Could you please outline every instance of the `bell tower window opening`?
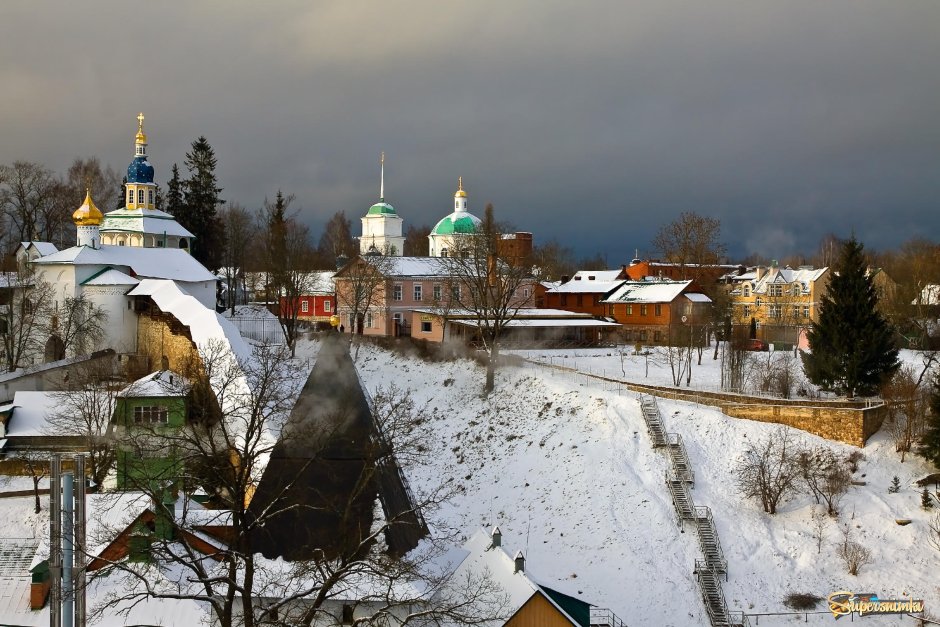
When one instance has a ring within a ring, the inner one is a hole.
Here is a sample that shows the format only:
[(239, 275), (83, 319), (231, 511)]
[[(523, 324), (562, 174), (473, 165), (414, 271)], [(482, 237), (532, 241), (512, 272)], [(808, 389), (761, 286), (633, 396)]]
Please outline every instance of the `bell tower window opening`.
[(128, 201), (126, 201), (130, 204), (133, 204), (134, 200), (134, 190), (132, 189), (128, 189)]
[(148, 194), (148, 203), (152, 205), (154, 202), (154, 191), (149, 189)]
[(138, 189), (138, 204), (143, 204), (144, 202), (144, 190), (140, 189), (139, 191)]

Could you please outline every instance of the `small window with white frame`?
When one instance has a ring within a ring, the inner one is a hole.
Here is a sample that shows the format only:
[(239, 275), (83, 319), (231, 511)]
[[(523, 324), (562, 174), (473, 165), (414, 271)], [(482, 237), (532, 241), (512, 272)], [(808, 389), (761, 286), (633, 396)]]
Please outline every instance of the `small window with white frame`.
[(403, 298), (402, 294), (403, 292), (401, 284), (394, 284), (393, 287), (393, 292), (392, 296), (394, 301), (401, 301)]
[(442, 286), (439, 284), (435, 284), (433, 287), (433, 297), (434, 301), (439, 302), (442, 297)]
[(323, 305), (324, 312), (328, 312), (327, 313), (331, 312), (331, 301), (329, 300), (324, 300)]
[(305, 299), (301, 301), (301, 312), (304, 313), (308, 313), (309, 311), (309, 302)]
[(423, 292), (422, 284), (416, 283), (413, 287), (413, 297), (414, 301), (418, 302), (422, 300)]

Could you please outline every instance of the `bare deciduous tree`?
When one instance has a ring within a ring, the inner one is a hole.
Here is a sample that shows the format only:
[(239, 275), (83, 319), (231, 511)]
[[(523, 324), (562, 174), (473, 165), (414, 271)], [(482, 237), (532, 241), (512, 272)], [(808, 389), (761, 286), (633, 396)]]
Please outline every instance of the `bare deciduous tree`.
[(105, 326), (108, 318), (106, 310), (92, 302), (84, 292), (78, 296), (65, 298), (60, 312), (53, 313), (50, 324), (50, 334), (58, 337), (61, 341), (62, 354), (57, 359), (64, 358), (67, 354), (78, 355), (86, 355), (98, 346), (99, 342), (105, 336)]
[(55, 393), (57, 403), (54, 412), (47, 417), (48, 435), (80, 437), (86, 457), (86, 468), (89, 476), (96, 486), (100, 486), (114, 466), (116, 459), (116, 445), (109, 432), (117, 395), (126, 382), (111, 375), (110, 362), (90, 362), (86, 367), (77, 373), (70, 381), (70, 390)]
[(32, 362), (42, 355), (51, 318), (54, 299), (54, 288), (42, 279), (30, 263), (18, 263), (15, 270), (0, 274), (0, 342), (2, 342), (2, 355), (5, 368), (11, 372)]
[(264, 230), (266, 260), (271, 283), (268, 290), (269, 295), (273, 293), (278, 300), (278, 316), (291, 356), (295, 354), (297, 338), (300, 330), (299, 317), (301, 310), (301, 297), (311, 293), (313, 277), (311, 271), (314, 265), (314, 252), (310, 242), (309, 229), (287, 211), (294, 198), (292, 194), (285, 197), (279, 190), (274, 203), (266, 202), (260, 220)]
[(322, 262), (331, 268), (336, 268), (338, 259), (343, 258), (350, 259), (358, 253), (358, 248), (352, 235), (351, 223), (342, 210), (332, 216), (325, 226), (319, 242), (318, 252)]
[(829, 448), (823, 446), (799, 451), (798, 461), (804, 483), (819, 504), (821, 500), (825, 502), (828, 515), (834, 517), (838, 515), (837, 507), (841, 498), (847, 491), (851, 483), (851, 474), (839, 458)]
[(736, 467), (738, 490), (746, 497), (759, 499), (765, 512), (774, 515), (780, 501), (794, 491), (800, 479), (799, 453), (802, 445), (787, 427), (779, 427), (757, 443), (750, 444)]
[(843, 541), (837, 549), (837, 553), (842, 560), (849, 574), (857, 576), (861, 567), (872, 563), (872, 556), (871, 552), (868, 548), (852, 539), (852, 527), (847, 523), (842, 529)]
[[(335, 516), (348, 516), (379, 479), (376, 474), (390, 454), (404, 460), (420, 456), (415, 427), (423, 418), (404, 390), (378, 390), (370, 407), (381, 436), (363, 444), (375, 458), (354, 472), (352, 491), (333, 510), (333, 501), (293, 500), (286, 496), (305, 476), (307, 469), (335, 458), (328, 421), (293, 422), (287, 419), (300, 383), (296, 367), (282, 347), (260, 346), (250, 360), (237, 360), (221, 345), (204, 345), (187, 376), (193, 398), (206, 397), (205, 408), (180, 429), (129, 425), (121, 435), (122, 446), (162, 443), (162, 449), (172, 452), (176, 477), (168, 483), (165, 472), (155, 481), (145, 475), (137, 478), (138, 487), (155, 503), (167, 502), (168, 490), (206, 488), (219, 509), (199, 509), (186, 501), (161, 521), (169, 532), (149, 535), (151, 561), (116, 560), (96, 576), (112, 578), (111, 593), (96, 611), (98, 615), (118, 613), (145, 598), (197, 600), (212, 609), (214, 623), (224, 627), (281, 624), (333, 624), (339, 620), (334, 598), (350, 599), (356, 614), (347, 624), (431, 624), (446, 619), (459, 624), (476, 624), (499, 616), (500, 608), (492, 605), (493, 582), (483, 579), (450, 588), (446, 575), (431, 568), (439, 554), (431, 544), (400, 557), (383, 550), (384, 534), (406, 514), (374, 513), (372, 525), (342, 539), (322, 537), (323, 547), (303, 547), (312, 557), (287, 561), (263, 557), (258, 540), (285, 513), (299, 510), (326, 511)], [(283, 464), (276, 490), (255, 493), (259, 477), (281, 446), (302, 447), (304, 456)], [(415, 508), (434, 507), (449, 491), (444, 485), (414, 499)], [(225, 542), (212, 541), (208, 555), (203, 531), (205, 524), (225, 526)], [(407, 593), (416, 582), (425, 593)], [(318, 495), (324, 486), (304, 488)]]
[(664, 260), (680, 266), (681, 278), (699, 279), (702, 275), (697, 271), (701, 266), (718, 264), (726, 249), (720, 240), (720, 220), (710, 216), (705, 216), (692, 212), (683, 212), (676, 220), (660, 228), (652, 242), (653, 248), (661, 253)]
[(881, 387), (880, 393), (888, 408), (891, 428), (896, 450), (900, 454), (901, 462), (905, 461), (906, 456), (918, 441), (925, 425), (924, 419), (928, 406), (927, 392), (920, 384), (920, 378), (916, 376), (912, 365), (904, 365), (896, 371), (892, 378)]
[(928, 544), (939, 552), (940, 552), (940, 511), (932, 517), (928, 523), (928, 528), (926, 534)]
[(489, 393), (495, 387), (495, 372), (499, 356), (500, 339), (521, 308), (532, 305), (537, 279), (533, 274), (531, 259), (511, 259), (503, 255), (500, 244), (503, 234), (512, 230), (496, 222), (492, 204), (487, 204), (483, 221), (472, 234), (465, 234), (453, 242), (452, 249), (444, 260), (454, 284), (453, 296), (456, 307), (471, 313), (475, 319), (477, 336), (482, 347), (487, 352), (487, 365), (484, 392)]
[(348, 332), (357, 335), (363, 335), (368, 316), (383, 313), (389, 297), (387, 281), (395, 263), (395, 258), (381, 255), (357, 256), (335, 275), (336, 286), (337, 312), (341, 317), (344, 328), (348, 323)]
[(44, 220), (53, 201), (57, 188), (57, 182), (52, 172), (41, 164), (24, 161), (16, 161), (10, 166), (0, 166), (0, 182), (4, 183), (0, 189), (0, 211), (7, 217), (16, 242), (36, 240), (51, 241), (47, 226), (51, 228)]
[(224, 245), (221, 257), (221, 271), (224, 283), (223, 304), (234, 314), (236, 304), (247, 304), (245, 297), (244, 275), (247, 263), (256, 251), (252, 248), (256, 238), (255, 225), (250, 212), (237, 203), (230, 203), (220, 211), (220, 219), (223, 226), (222, 232)]
[(813, 531), (813, 536), (817, 543), (817, 554), (821, 553), (821, 548), (830, 519), (826, 512), (814, 505), (811, 508), (811, 523)]

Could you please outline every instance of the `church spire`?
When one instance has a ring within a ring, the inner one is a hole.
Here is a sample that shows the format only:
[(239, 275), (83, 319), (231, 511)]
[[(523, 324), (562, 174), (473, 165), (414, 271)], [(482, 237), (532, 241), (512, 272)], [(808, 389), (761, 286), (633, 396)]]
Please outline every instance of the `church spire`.
[(380, 202), (384, 202), (384, 151), (381, 152), (380, 163), (381, 170), (380, 183)]
[(135, 137), (136, 152), (136, 156), (146, 156), (147, 137), (143, 130), (143, 124), (145, 117), (142, 112), (137, 115), (138, 123), (138, 131)]

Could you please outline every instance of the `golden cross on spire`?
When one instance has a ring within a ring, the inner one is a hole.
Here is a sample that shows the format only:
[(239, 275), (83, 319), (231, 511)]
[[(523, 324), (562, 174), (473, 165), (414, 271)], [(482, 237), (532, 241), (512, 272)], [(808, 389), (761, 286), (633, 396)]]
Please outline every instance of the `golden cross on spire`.
[(459, 176), (458, 179), (458, 191), (462, 191), (462, 176)]
[(139, 131), (142, 131), (144, 119), (145, 119), (144, 113), (140, 112), (137, 117), (139, 124)]

